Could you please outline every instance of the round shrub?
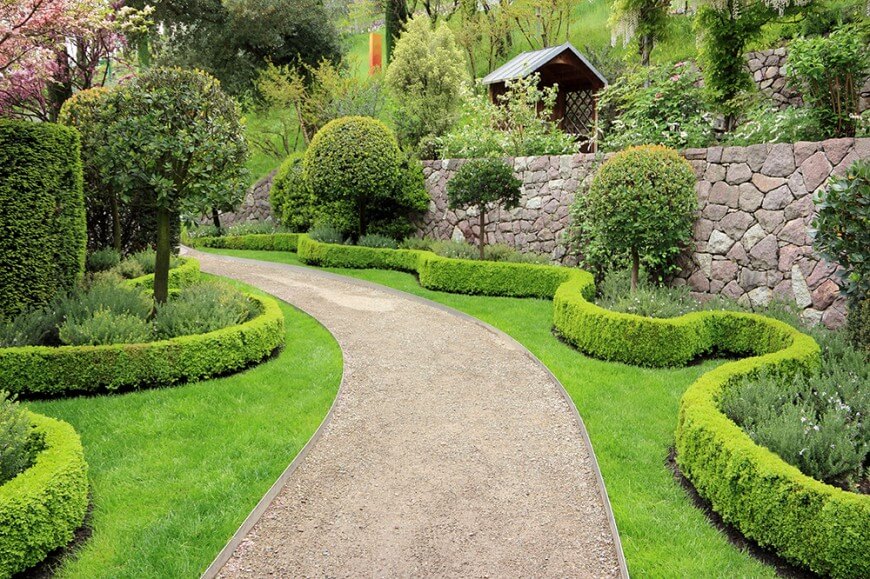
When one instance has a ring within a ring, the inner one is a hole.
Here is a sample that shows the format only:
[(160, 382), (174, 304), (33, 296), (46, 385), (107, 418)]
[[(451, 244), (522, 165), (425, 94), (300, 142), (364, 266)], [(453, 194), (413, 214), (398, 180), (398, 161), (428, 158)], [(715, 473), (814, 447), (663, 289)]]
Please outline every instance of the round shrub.
[(7, 317), (49, 301), (54, 295), (74, 288), (84, 271), (86, 234), (79, 138), (73, 129), (47, 123), (1, 121), (0, 126), (0, 232), (0, 261), (3, 265), (0, 275), (0, 317)]
[(661, 277), (671, 273), (675, 259), (683, 248), (691, 241), (693, 223), (698, 205), (693, 168), (674, 150), (660, 146), (641, 146), (630, 148), (616, 154), (602, 165), (593, 180), (588, 194), (578, 196), (574, 210), (574, 229), (585, 263), (600, 271), (608, 269), (621, 261), (629, 260), (632, 267), (631, 289), (636, 289), (641, 259), (647, 268)]
[(329, 122), (313, 138), (305, 154), (304, 165), (304, 176), (319, 205), (334, 202), (348, 209), (352, 217), (352, 224), (358, 237), (366, 234), (372, 211), (396, 194), (399, 171), (400, 151), (395, 137), (388, 127), (378, 120), (365, 117), (344, 117)]
[(312, 225), (315, 218), (316, 199), (307, 185), (303, 173), (304, 153), (292, 153), (285, 160), (279, 168), (274, 178), (270, 192), (270, 202), (274, 213), (282, 225), (295, 232), (306, 232)]

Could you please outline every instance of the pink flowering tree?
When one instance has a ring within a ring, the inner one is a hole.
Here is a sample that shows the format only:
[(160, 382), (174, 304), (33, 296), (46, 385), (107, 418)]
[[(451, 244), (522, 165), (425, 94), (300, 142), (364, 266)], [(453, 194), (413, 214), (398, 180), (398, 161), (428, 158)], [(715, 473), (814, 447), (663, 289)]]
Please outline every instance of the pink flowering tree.
[(106, 82), (113, 60), (117, 59), (125, 45), (125, 36), (138, 30), (146, 24), (148, 11), (137, 11), (110, 0), (0, 0), (0, 116), (55, 120), (63, 102), (76, 91), (102, 85)]

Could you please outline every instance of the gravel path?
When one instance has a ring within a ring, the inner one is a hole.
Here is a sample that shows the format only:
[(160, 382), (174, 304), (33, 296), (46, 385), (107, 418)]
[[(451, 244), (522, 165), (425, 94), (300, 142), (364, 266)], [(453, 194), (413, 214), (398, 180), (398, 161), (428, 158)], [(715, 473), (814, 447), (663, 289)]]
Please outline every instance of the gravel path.
[(304, 268), (191, 252), (200, 260), (203, 271), (244, 281), (299, 307), (319, 320), (337, 339), (344, 354), (344, 378), (330, 418), (205, 574), (209, 577), (398, 576), (559, 576), (612, 577), (626, 574), (597, 467), (582, 425), (556, 380), (513, 339), (470, 318), (400, 292)]

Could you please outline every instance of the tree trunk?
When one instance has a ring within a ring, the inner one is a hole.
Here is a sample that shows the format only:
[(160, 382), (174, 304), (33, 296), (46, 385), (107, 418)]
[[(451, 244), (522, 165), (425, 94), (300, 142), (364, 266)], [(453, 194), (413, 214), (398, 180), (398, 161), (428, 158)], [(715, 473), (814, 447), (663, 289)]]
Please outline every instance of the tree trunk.
[(212, 208), (212, 211), (211, 211), (213, 223), (217, 231), (217, 235), (220, 236), (222, 232), (219, 212), (216, 208)]
[(479, 221), (479, 256), (480, 260), (484, 260), (485, 234), (484, 228), (485, 226), (485, 207), (481, 206), (480, 208)]
[(154, 277), (154, 298), (156, 303), (161, 304), (166, 303), (168, 296), (168, 285), (170, 254), (171, 249), (170, 244), (170, 213), (167, 207), (159, 206), (157, 213), (157, 236), (156, 259)]
[(642, 66), (646, 67), (650, 66), (650, 61), (651, 53), (653, 46), (653, 41), (651, 37), (646, 34), (639, 39), (641, 62)]
[(365, 211), (365, 206), (361, 202), (358, 208), (358, 236), (357, 241), (366, 234), (367, 227)]
[(119, 201), (117, 197), (114, 193), (110, 193), (110, 198), (112, 217), (113, 241), (114, 250), (120, 253), (122, 250), (122, 239), (120, 219)]
[(638, 285), (639, 271), (639, 256), (637, 248), (632, 247), (631, 252), (632, 261), (631, 280), (631, 293), (636, 293)]

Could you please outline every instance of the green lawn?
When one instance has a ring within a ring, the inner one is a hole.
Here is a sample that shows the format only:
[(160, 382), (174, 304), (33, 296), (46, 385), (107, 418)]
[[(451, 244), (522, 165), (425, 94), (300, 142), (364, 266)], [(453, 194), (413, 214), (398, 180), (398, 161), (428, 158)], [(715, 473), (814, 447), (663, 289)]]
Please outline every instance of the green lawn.
[[(773, 570), (732, 546), (691, 503), (686, 493), (674, 480), (665, 463), (676, 425), (679, 397), (696, 378), (716, 366), (715, 360), (681, 369), (646, 369), (591, 359), (558, 341), (552, 334), (552, 301), (541, 300), (454, 295), (423, 289), (412, 275), (389, 270), (334, 270), (338, 273), (382, 284), (436, 301), (472, 315), (501, 329), (522, 343), (550, 368), (569, 392), (586, 424), (600, 464), (616, 517), (630, 571), (634, 576), (675, 577), (773, 577)], [(203, 250), (215, 253), (302, 265), (294, 253), (217, 250)]]
[(230, 377), (173, 387), (122, 394), (34, 402), (27, 404), (34, 411), (68, 421), (81, 436), (90, 470), (93, 506), (92, 535), (72, 560), (67, 560), (58, 573), (58, 577), (92, 579), (104, 577), (156, 578), (198, 577), (318, 427), (333, 401), (341, 376), (342, 362), (340, 348), (328, 332), (313, 319), (282, 302), (287, 327), (286, 346), (277, 358)]

